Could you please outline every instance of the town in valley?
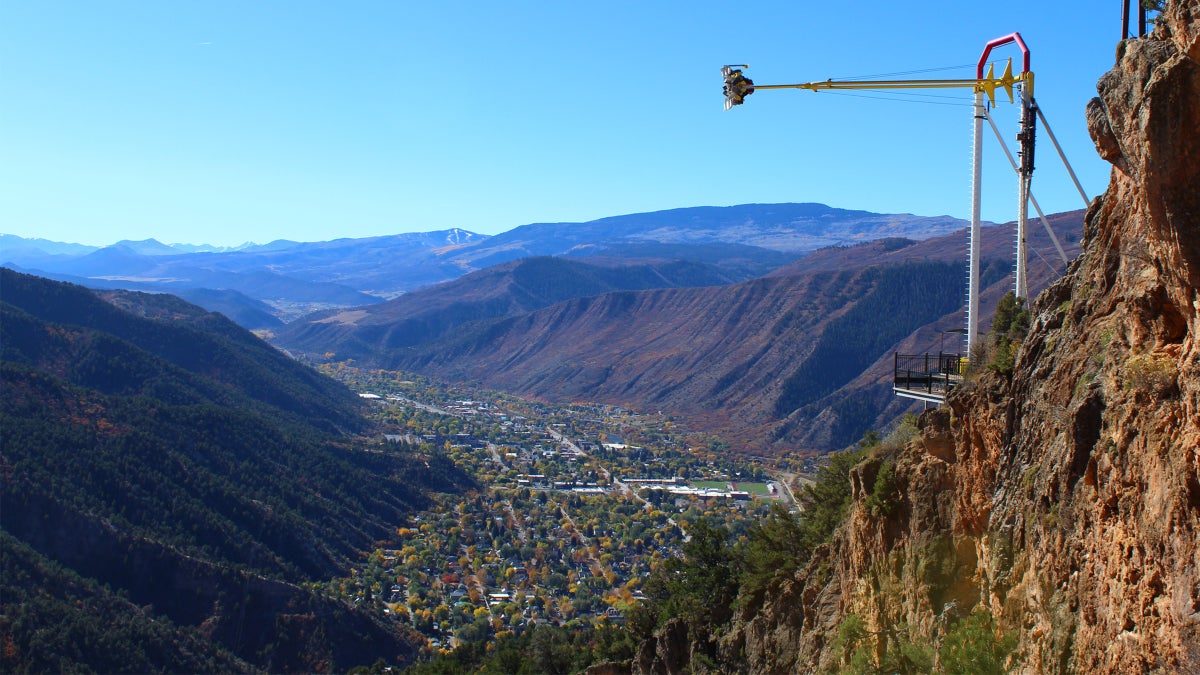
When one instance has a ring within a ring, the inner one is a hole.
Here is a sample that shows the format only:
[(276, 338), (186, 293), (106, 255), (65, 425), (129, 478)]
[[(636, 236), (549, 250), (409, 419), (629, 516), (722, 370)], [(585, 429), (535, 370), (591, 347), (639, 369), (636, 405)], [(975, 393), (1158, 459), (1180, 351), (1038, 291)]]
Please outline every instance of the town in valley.
[(377, 452), (417, 453), (452, 463), (475, 482), (458, 493), (438, 494), (435, 507), (396, 524), (395, 541), (384, 542), (345, 577), (329, 581), (323, 591), (365, 608), (390, 615), (426, 637), (425, 656), (445, 655), (460, 644), (521, 633), (537, 625), (617, 627), (644, 598), (642, 586), (660, 562), (680, 555), (690, 525), (702, 519), (740, 536), (775, 505), (795, 510), (795, 493), (813, 467), (740, 455), (719, 439), (686, 432), (667, 413), (640, 413), (610, 405), (586, 404), (554, 406), (472, 388), (439, 386), (418, 375), (360, 369), (340, 363), (321, 366), (367, 399), (380, 434), (371, 443)]

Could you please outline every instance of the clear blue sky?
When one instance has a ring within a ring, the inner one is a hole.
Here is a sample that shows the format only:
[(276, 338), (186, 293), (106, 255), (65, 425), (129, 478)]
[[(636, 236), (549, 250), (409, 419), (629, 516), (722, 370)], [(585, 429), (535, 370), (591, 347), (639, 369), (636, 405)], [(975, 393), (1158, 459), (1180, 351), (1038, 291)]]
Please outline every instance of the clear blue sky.
[[(530, 222), (573, 221), (677, 207), (765, 202), (821, 202), (844, 208), (969, 217), (970, 110), (960, 105), (918, 104), (806, 91), (762, 91), (731, 112), (722, 111), (720, 65), (749, 62), (748, 74), (760, 84), (799, 82), (971, 64), (964, 68), (915, 77), (969, 77), (986, 41), (1018, 30), (1032, 50), (1038, 100), (1091, 197), (1105, 189), (1110, 167), (1097, 158), (1082, 115), (1098, 78), (1113, 62), (1121, 22), (1118, 2), (904, 2), (869, 0), (854, 3), (653, 1), (554, 2), (223, 2), (87, 2), (0, 2), (0, 232), (100, 245), (127, 238), (226, 245), (283, 238), (309, 241), (458, 227), (493, 234)], [(989, 130), (983, 217), (997, 222), (1016, 218), (1016, 182)], [(1080, 199), (1043, 134), (1033, 191), (1048, 213), (1082, 207)], [(995, 113), (1007, 138), (1015, 134), (1015, 107), (1004, 102)], [(967, 103), (970, 95), (936, 91), (939, 103)], [(1014, 46), (993, 55), (1019, 57)]]

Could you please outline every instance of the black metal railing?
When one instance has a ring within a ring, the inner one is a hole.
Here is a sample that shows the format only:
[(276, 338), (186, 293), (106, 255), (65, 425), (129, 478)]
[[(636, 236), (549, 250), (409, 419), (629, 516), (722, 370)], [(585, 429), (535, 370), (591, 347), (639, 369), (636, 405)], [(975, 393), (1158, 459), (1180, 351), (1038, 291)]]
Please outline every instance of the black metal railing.
[(898, 391), (917, 393), (937, 398), (942, 398), (961, 381), (966, 371), (967, 359), (961, 354), (940, 353), (936, 354), (904, 355), (894, 353), (894, 388)]

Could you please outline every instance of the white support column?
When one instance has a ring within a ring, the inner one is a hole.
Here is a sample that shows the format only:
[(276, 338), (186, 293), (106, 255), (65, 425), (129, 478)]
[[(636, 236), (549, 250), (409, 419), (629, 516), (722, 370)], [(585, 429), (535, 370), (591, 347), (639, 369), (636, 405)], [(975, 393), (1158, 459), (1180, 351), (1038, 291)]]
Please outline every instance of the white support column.
[(973, 111), (973, 157), (971, 222), (969, 251), (967, 330), (967, 353), (970, 358), (978, 337), (980, 280), (980, 239), (982, 158), (984, 107), (983, 91), (975, 91)]

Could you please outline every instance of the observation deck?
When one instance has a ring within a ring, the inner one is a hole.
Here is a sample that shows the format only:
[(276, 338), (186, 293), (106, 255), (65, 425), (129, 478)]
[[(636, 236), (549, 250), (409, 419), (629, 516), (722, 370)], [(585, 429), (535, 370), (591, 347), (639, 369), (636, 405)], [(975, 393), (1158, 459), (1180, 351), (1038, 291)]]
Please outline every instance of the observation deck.
[(964, 355), (942, 353), (933, 354), (903, 355), (895, 352), (894, 359), (894, 391), (896, 395), (932, 403), (942, 403), (950, 391), (962, 382), (968, 362)]

